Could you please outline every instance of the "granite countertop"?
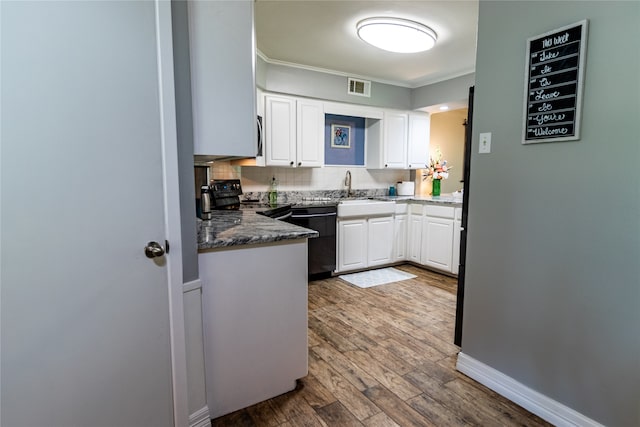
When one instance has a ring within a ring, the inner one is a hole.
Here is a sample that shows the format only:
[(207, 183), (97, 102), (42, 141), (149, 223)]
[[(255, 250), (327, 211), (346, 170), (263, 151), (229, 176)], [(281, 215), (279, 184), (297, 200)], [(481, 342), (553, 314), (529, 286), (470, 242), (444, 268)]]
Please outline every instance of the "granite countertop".
[(462, 206), (463, 202), (462, 197), (455, 197), (450, 194), (444, 194), (440, 196), (393, 196), (375, 197), (375, 199), (383, 200), (387, 200), (399, 202), (415, 202), (429, 204), (438, 204), (453, 205), (454, 207), (458, 207)]
[(317, 237), (319, 232), (260, 215), (251, 210), (219, 210), (212, 213), (212, 219), (204, 221), (198, 218), (197, 221), (198, 251), (243, 245), (266, 243), (287, 240)]

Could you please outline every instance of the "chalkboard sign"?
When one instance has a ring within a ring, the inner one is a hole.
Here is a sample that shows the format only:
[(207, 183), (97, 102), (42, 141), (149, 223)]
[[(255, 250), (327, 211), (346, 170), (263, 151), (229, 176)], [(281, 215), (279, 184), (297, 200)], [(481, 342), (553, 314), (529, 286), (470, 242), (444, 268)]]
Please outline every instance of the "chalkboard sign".
[(577, 140), (580, 136), (580, 122), (588, 21), (585, 20), (527, 39), (527, 66), (525, 72), (525, 94), (523, 144)]

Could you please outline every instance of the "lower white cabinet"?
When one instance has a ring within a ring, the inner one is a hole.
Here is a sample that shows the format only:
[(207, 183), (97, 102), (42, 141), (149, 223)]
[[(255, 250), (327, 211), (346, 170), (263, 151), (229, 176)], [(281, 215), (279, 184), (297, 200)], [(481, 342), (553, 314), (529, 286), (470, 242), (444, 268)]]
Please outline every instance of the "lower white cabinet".
[(431, 205), (425, 205), (423, 209), (424, 216), (422, 226), (421, 264), (448, 272), (452, 272), (453, 258), (453, 248), (454, 226), (455, 209), (453, 206)]
[(407, 243), (408, 221), (408, 214), (396, 214), (394, 221), (394, 230), (393, 261), (402, 261), (407, 259)]
[(337, 253), (337, 272), (341, 272), (366, 268), (374, 266), (383, 265), (393, 262), (393, 239), (394, 227), (393, 216), (388, 216), (338, 220)]
[(373, 216), (343, 219), (337, 218), (337, 273), (364, 269), (406, 261), (458, 275), (461, 222), (461, 208), (433, 204), (411, 203), (397, 204), (395, 215)]
[(423, 228), (422, 232), (423, 238), (423, 242), (421, 250), (421, 263), (428, 266), (447, 271), (452, 271), (452, 264), (453, 236), (454, 232), (453, 219), (425, 216), (423, 222)]
[(453, 241), (452, 270), (451, 268), (452, 273), (457, 275), (459, 271), (460, 257), (460, 252), (461, 228), (461, 218), (462, 208), (455, 208), (454, 229)]
[(394, 222), (393, 216), (387, 216), (383, 217), (368, 218), (368, 261), (367, 266), (376, 266), (388, 264), (393, 262)]
[(367, 267), (367, 221), (364, 217), (359, 219), (338, 220), (337, 253), (338, 258), (337, 267), (340, 272), (349, 270), (362, 269)]
[(422, 222), (423, 220), (422, 205), (418, 204), (409, 204), (409, 212), (407, 242), (407, 260), (412, 262), (419, 263), (421, 262), (422, 230)]

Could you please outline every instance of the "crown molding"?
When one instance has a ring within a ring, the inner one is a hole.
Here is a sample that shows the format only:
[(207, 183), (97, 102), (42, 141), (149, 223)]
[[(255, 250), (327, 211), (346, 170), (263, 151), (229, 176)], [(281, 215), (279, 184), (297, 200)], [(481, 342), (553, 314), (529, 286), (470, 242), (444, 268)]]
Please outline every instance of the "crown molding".
[(282, 66), (300, 69), (345, 77), (351, 77), (370, 81), (378, 83), (410, 88), (412, 87), (405, 82), (398, 81), (386, 80), (374, 77), (352, 73), (348, 73), (340, 71), (306, 65), (271, 59), (264, 54), (260, 50), (256, 50), (257, 55), (262, 59), (269, 64)]
[(475, 68), (467, 69), (451, 75), (433, 79), (427, 78), (421, 79), (411, 83), (400, 81), (380, 79), (380, 78), (352, 73), (348, 73), (340, 71), (301, 64), (277, 60), (270, 58), (258, 49), (256, 49), (257, 56), (269, 64), (300, 69), (345, 77), (349, 77), (372, 81), (378, 83), (413, 89), (442, 82), (473, 73), (475, 72)]

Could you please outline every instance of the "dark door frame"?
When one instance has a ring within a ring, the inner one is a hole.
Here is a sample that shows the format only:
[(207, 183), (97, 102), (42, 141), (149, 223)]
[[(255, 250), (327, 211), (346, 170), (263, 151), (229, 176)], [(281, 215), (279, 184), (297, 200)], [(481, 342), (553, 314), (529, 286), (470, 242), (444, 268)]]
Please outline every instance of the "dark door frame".
[(473, 102), (474, 94), (474, 86), (469, 88), (468, 112), (467, 120), (465, 122), (465, 147), (464, 152), (463, 193), (463, 206), (461, 226), (460, 247), (460, 260), (458, 276), (454, 338), (454, 345), (461, 346), (462, 339), (462, 332), (463, 312), (465, 287), (466, 247), (468, 227), (468, 211), (470, 180), (470, 174), (472, 135)]

